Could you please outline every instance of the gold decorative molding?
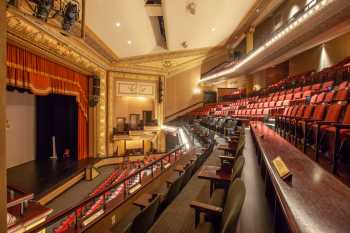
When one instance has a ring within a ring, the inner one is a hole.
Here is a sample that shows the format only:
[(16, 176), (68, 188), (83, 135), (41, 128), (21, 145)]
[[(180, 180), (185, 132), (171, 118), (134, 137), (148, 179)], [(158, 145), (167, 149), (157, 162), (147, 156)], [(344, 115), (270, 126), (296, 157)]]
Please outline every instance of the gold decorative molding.
[(51, 31), (50, 31), (48, 27), (38, 23), (34, 21), (27, 15), (12, 9), (8, 9), (6, 13), (7, 21), (7, 30), (9, 39), (10, 39), (21, 44), (25, 41), (30, 44), (36, 47), (36, 48), (55, 55), (61, 60), (57, 62), (65, 62), (71, 63), (70, 66), (74, 65), (83, 69), (87, 72), (93, 73), (97, 73), (100, 69), (104, 69), (108, 68), (108, 64), (101, 57), (96, 55), (89, 49), (87, 47), (81, 46), (81, 43), (69, 38), (65, 38), (63, 35), (57, 35)]

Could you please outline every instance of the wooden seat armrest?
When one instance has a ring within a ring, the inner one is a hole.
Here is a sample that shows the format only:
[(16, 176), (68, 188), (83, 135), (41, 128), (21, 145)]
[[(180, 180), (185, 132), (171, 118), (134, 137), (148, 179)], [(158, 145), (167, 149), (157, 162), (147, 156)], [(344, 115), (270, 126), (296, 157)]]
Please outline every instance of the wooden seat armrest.
[(168, 179), (170, 180), (166, 180), (166, 183), (167, 187), (168, 187), (174, 183), (176, 181), (174, 180)]
[(218, 157), (222, 160), (226, 160), (233, 161), (237, 158), (234, 156), (228, 156), (220, 155)]
[(223, 211), (223, 208), (212, 205), (206, 203), (194, 201), (193, 200), (190, 204), (190, 207), (195, 209), (197, 211), (208, 214), (217, 215), (221, 215)]
[(319, 121), (315, 122), (315, 124), (320, 125), (330, 125), (335, 124), (338, 122), (336, 121)]
[(331, 125), (339, 129), (350, 129), (350, 124), (346, 124), (336, 123)]
[(302, 121), (304, 123), (316, 122), (316, 120), (312, 119), (303, 119), (299, 120)]

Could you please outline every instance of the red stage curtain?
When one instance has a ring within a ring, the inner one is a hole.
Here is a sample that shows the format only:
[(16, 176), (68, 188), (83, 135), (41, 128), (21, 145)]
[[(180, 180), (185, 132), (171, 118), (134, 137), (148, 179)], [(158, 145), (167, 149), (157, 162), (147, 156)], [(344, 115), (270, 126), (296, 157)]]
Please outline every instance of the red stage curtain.
[(88, 154), (88, 129), (87, 125), (88, 117), (87, 115), (88, 111), (88, 77), (32, 53), (26, 50), (7, 43), (7, 85), (30, 90), (33, 94), (38, 95), (58, 94), (75, 96), (78, 104), (78, 160), (87, 158)]

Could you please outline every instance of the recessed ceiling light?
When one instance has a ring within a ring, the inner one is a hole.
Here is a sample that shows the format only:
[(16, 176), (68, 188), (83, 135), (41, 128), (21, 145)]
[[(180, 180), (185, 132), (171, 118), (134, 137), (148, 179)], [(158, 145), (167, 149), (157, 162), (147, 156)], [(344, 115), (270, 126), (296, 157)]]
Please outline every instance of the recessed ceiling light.
[(130, 45), (133, 43), (131, 42), (133, 41), (129, 40), (126, 42)]
[(212, 28), (211, 29), (212, 32), (216, 31), (216, 28), (214, 27)]
[(121, 23), (119, 22), (117, 22), (115, 23), (116, 27), (120, 27), (121, 25)]

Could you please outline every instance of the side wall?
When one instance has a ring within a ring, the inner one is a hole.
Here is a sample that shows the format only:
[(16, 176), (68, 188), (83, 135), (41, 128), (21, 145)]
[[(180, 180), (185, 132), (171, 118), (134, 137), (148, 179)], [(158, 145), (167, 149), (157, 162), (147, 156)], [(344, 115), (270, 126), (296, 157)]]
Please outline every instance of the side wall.
[(291, 59), (289, 65), (290, 75), (294, 75), (308, 71), (313, 70), (319, 71), (326, 67), (331, 66), (337, 63), (350, 56), (350, 32), (339, 37), (324, 44), (311, 49), (300, 54), (296, 56)]
[(31, 161), (35, 159), (35, 146), (36, 144), (35, 140), (36, 136), (35, 129), (36, 131), (35, 122), (35, 96), (30, 94), (25, 93), (11, 92), (6, 92), (6, 117), (7, 121), (6, 138), (7, 139), (6, 143), (7, 163), (7, 168), (8, 168)]
[(200, 80), (201, 72), (201, 66), (196, 67), (178, 74), (171, 77), (166, 78), (165, 85), (165, 117), (175, 113), (183, 109), (201, 101), (203, 96), (202, 93), (194, 93), (195, 88), (198, 88), (198, 81)]

